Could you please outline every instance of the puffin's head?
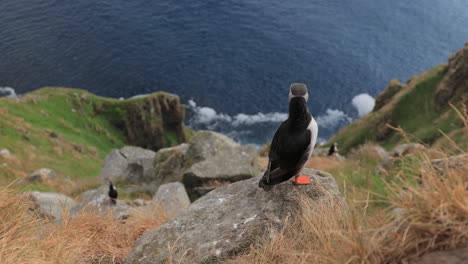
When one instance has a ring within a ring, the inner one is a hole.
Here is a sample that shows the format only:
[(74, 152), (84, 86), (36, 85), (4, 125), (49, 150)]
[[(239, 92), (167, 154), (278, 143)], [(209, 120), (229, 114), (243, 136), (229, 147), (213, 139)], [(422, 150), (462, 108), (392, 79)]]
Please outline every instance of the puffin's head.
[(290, 85), (289, 100), (290, 102), (292, 98), (297, 97), (303, 97), (307, 103), (309, 97), (307, 88), (305, 84), (303, 83), (294, 83)]

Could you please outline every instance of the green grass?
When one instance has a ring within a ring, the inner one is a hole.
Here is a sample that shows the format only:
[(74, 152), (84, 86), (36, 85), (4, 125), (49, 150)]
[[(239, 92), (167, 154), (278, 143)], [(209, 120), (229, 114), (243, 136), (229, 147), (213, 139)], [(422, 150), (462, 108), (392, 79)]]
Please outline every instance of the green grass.
[(391, 149), (404, 141), (401, 135), (393, 131), (382, 141), (377, 138), (378, 133), (384, 129), (386, 124), (389, 123), (395, 127), (401, 127), (409, 136), (411, 140), (415, 140), (425, 144), (431, 145), (442, 137), (439, 130), (448, 133), (461, 128), (462, 124), (458, 119), (455, 113), (448, 105), (442, 109), (435, 107), (434, 94), (438, 85), (444, 77), (446, 70), (446, 65), (440, 65), (417, 77), (401, 91), (395, 95), (391, 102), (377, 112), (372, 112), (351, 124), (343, 129), (336, 135), (329, 140), (329, 142), (339, 142), (342, 153), (347, 153), (349, 150), (367, 142), (376, 142), (383, 146), (387, 149)]
[[(13, 155), (13, 160), (0, 157), (0, 175), (0, 186), (8, 184), (16, 178), (23, 176), (37, 169), (44, 167), (50, 168), (56, 171), (60, 178), (84, 179), (98, 175), (104, 159), (111, 149), (121, 147), (127, 144), (131, 144), (125, 134), (124, 124), (131, 110), (135, 112), (146, 99), (142, 98), (126, 100), (119, 100), (100, 97), (79, 89), (59, 88), (42, 88), (26, 95), (18, 100), (11, 100), (4, 98), (0, 98), (0, 149), (7, 148)], [(167, 146), (180, 143), (173, 131), (167, 130), (163, 136)], [(50, 191), (50, 187), (35, 183), (27, 188)], [(153, 127), (161, 122), (161, 117), (149, 121)], [(53, 138), (48, 134), (52, 131), (58, 136)], [(162, 96), (166, 93), (155, 93), (155, 96)]]

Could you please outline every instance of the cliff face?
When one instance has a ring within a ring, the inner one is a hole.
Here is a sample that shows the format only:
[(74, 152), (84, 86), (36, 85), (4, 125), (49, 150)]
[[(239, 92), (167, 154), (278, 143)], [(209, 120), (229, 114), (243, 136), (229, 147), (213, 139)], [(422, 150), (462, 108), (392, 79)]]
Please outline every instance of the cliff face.
[(435, 101), (438, 107), (444, 107), (452, 98), (456, 100), (461, 99), (462, 95), (468, 93), (468, 43), (466, 43), (463, 49), (454, 54), (449, 59), (447, 71), (444, 78), (438, 86), (435, 95)]
[[(184, 142), (184, 109), (177, 96), (162, 92), (158, 92), (144, 97), (122, 100), (100, 97), (83, 90), (66, 88), (43, 88), (16, 98), (0, 98), (0, 150), (7, 149), (11, 154), (8, 158), (15, 161), (4, 169), (0, 170), (0, 184), (8, 184), (17, 177), (23, 177), (40, 168), (53, 168), (59, 176), (78, 178), (93, 176), (98, 174), (105, 156), (114, 148), (120, 148), (126, 145), (134, 145), (155, 150)], [(4, 159), (0, 154), (0, 165)]]
[(329, 142), (339, 142), (343, 152), (367, 142), (376, 142), (387, 148), (391, 148), (404, 141), (403, 137), (388, 125), (402, 128), (411, 139), (415, 139), (429, 145), (441, 146), (445, 138), (440, 132), (447, 134), (462, 148), (468, 148), (468, 129), (460, 119), (457, 113), (449, 105), (449, 101), (457, 108), (461, 114), (466, 110), (463, 105), (468, 97), (468, 42), (464, 48), (450, 57), (447, 65), (441, 65), (412, 78), (405, 84), (401, 84), (397, 81), (393, 80), (383, 92), (376, 97), (376, 104), (373, 111), (344, 128), (331, 138)]
[(102, 114), (108, 117), (114, 126), (122, 130), (127, 140), (127, 144), (139, 146), (147, 149), (158, 150), (161, 148), (170, 146), (185, 142), (184, 128), (183, 124), (185, 116), (185, 110), (181, 104), (178, 96), (162, 92), (158, 92), (141, 98), (117, 102), (109, 102), (95, 105), (95, 110), (97, 114)]

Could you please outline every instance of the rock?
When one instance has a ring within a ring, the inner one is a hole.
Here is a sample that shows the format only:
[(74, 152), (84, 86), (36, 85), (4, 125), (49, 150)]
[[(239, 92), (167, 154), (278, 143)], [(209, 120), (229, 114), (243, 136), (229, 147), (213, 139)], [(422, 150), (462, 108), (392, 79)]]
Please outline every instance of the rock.
[(257, 160), (257, 152), (255, 146), (249, 146), (239, 145), (229, 138), (221, 134), (207, 131), (199, 131), (190, 140), (185, 159), (185, 165), (186, 169), (183, 176), (183, 184), (190, 189), (200, 186), (204, 183), (215, 180), (226, 181), (233, 182), (253, 177), (262, 170)]
[(132, 183), (150, 182), (154, 179), (153, 166), (152, 164), (155, 156), (155, 152), (137, 147), (126, 146), (119, 150), (115, 149), (106, 157), (100, 176), (102, 183), (106, 183), (110, 180), (115, 181), (126, 181)]
[(25, 180), (28, 182), (34, 182), (41, 183), (56, 179), (56, 174), (53, 170), (46, 168), (42, 168), (36, 171), (35, 171), (26, 177)]
[(36, 192), (36, 191), (28, 194), (28, 199), (32, 201), (35, 206), (32, 210), (37, 213), (41, 216), (55, 221), (56, 222), (60, 222), (63, 217), (63, 211), (67, 211), (77, 204), (77, 203), (71, 198), (63, 194), (58, 193)]
[(439, 176), (446, 177), (448, 173), (460, 173), (460, 175), (466, 175), (466, 164), (468, 164), (468, 154), (462, 154), (462, 155), (447, 157), (449, 158), (435, 159), (431, 160), (428, 162), (424, 162), (421, 167), (421, 173), (427, 172), (431, 172), (435, 171)]
[(436, 251), (425, 254), (417, 259), (416, 259), (411, 263), (418, 264), (464, 264), (468, 263), (468, 247), (461, 248), (455, 249), (450, 250)]
[(374, 107), (372, 111), (375, 112), (382, 108), (384, 106), (389, 102), (391, 101), (394, 96), (395, 95), (403, 89), (404, 87), (400, 82), (399, 80), (392, 80), (389, 85), (385, 88), (383, 92), (379, 94), (376, 98)]
[[(303, 173), (311, 177), (313, 184), (309, 185), (296, 186), (290, 182), (286, 182), (274, 187), (268, 193), (257, 186), (261, 176), (230, 184), (212, 191), (195, 202), (160, 227), (144, 234), (136, 243), (133, 249), (124, 263), (165, 263), (178, 258), (185, 254), (186, 259), (190, 259), (190, 263), (217, 263), (223, 259), (239, 253), (248, 248), (251, 243), (264, 236), (267, 228), (271, 225), (280, 229), (284, 219), (298, 209), (297, 197), (302, 194), (313, 199), (341, 199), (337, 184), (331, 175), (322, 172), (309, 169), (305, 169)], [(169, 247), (174, 247), (169, 253)]]
[(419, 153), (425, 149), (426, 148), (422, 145), (418, 143), (409, 143), (405, 144), (402, 144), (394, 148), (394, 149), (390, 154), (390, 156), (395, 157), (402, 157), (411, 154)]
[(183, 144), (168, 148), (161, 149), (155, 154), (154, 163), (153, 163), (155, 179), (157, 186), (164, 183), (182, 181), (182, 178), (184, 170), (184, 166), (185, 156), (188, 149), (188, 144)]
[(101, 182), (104, 183), (108, 182), (110, 180), (114, 181), (117, 179), (122, 179), (126, 178), (125, 176), (125, 172), (128, 165), (126, 158), (122, 155), (118, 149), (113, 149), (106, 157), (100, 174)]
[(449, 101), (457, 95), (458, 95), (460, 99), (462, 98), (461, 94), (465, 93), (468, 86), (468, 43), (465, 43), (464, 48), (459, 51), (455, 54), (450, 57), (448, 62), (447, 71), (442, 80), (439, 84), (436, 90), (435, 95), (435, 101), (437, 106), (441, 107), (445, 107)]
[(116, 106), (114, 102), (106, 103), (95, 106), (95, 112), (113, 112), (113, 116), (117, 116), (112, 121), (117, 128), (124, 133), (127, 142), (140, 147), (156, 151), (162, 148), (182, 143), (186, 141), (184, 131), (185, 109), (181, 103), (179, 97), (175, 95), (163, 92), (157, 92), (141, 98), (131, 99), (122, 101)]
[(140, 207), (146, 205), (145, 201), (142, 199), (136, 199), (133, 201), (133, 205), (137, 207)]
[(174, 183), (169, 183), (161, 185), (153, 198), (153, 199), (164, 211), (170, 215), (174, 215), (179, 211), (190, 205), (190, 201), (186, 191), (184, 185), (178, 182), (172, 182)]
[(7, 149), (4, 149), (0, 150), (0, 155), (3, 156), (10, 156), (11, 154), (9, 150)]
[(102, 186), (98, 188), (93, 190), (89, 190), (85, 192), (81, 196), (81, 202), (72, 207), (70, 211), (72, 217), (76, 216), (79, 212), (84, 211), (99, 213), (106, 213), (111, 211), (113, 215), (116, 219), (126, 219), (130, 216), (131, 212), (131, 207), (124, 203), (118, 200), (115, 205), (111, 203), (110, 199), (107, 194), (108, 190), (108, 186)]
[(328, 156), (329, 148), (329, 147), (316, 146), (318, 147), (314, 148), (313, 152), (311, 156), (314, 157), (326, 157)]

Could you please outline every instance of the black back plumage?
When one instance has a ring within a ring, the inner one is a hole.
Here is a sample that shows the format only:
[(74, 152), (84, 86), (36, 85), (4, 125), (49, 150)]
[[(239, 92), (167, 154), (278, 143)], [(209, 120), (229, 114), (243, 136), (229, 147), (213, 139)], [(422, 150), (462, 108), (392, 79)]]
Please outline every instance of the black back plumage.
[(304, 97), (296, 97), (291, 99), (289, 106), (289, 115), (287, 120), (282, 123), (276, 132), (273, 138), (269, 154), (269, 167), (265, 173), (259, 184), (260, 187), (275, 185), (290, 179), (298, 173), (307, 161), (309, 154), (308, 148), (310, 148), (311, 137), (311, 133), (308, 126), (311, 121), (311, 116), (307, 109), (306, 103)]
[(109, 188), (108, 195), (110, 199), (111, 203), (115, 205), (118, 197), (118, 193), (116, 189), (113, 186), (112, 182), (109, 182)]
[(333, 144), (329, 149), (328, 156), (333, 156), (331, 155), (335, 154), (335, 145)]

